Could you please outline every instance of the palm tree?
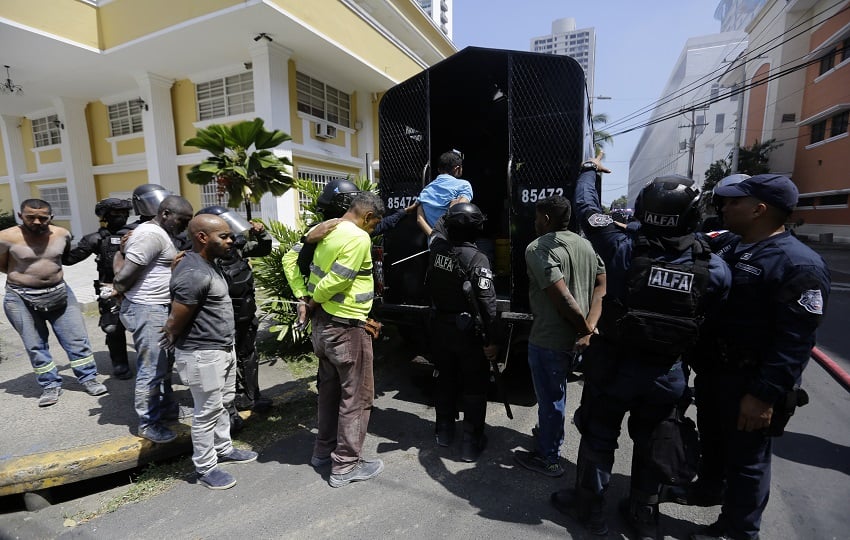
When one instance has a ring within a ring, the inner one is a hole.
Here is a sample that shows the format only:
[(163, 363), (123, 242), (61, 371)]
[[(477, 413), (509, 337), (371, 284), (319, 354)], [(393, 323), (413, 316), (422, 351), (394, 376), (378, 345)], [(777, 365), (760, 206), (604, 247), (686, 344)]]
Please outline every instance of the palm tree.
[(215, 181), (220, 196), (228, 195), (228, 207), (238, 208), (245, 202), (247, 217), (251, 219), (250, 203), (259, 203), (263, 195), (270, 192), (274, 196), (282, 195), (293, 186), (294, 180), (291, 175), (291, 161), (285, 157), (278, 157), (270, 150), (291, 139), (289, 135), (279, 130), (268, 131), (259, 117), (251, 121), (245, 121), (230, 125), (214, 124), (198, 131), (195, 137), (186, 141), (183, 145), (195, 147), (208, 151), (212, 155), (196, 166), (186, 175), (193, 184), (205, 185)]
[(592, 115), (593, 134), (594, 150), (597, 155), (601, 152), (606, 144), (613, 144), (613, 137), (608, 132), (601, 129), (597, 129), (597, 127), (606, 124), (608, 120), (607, 114), (602, 113)]

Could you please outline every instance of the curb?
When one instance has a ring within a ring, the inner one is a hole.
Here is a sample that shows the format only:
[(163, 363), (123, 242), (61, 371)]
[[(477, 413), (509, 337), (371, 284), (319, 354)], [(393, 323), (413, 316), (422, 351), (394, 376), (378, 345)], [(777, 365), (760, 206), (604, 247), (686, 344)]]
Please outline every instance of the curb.
[[(147, 463), (191, 452), (191, 418), (168, 425), (178, 435), (174, 441), (164, 444), (158, 444), (134, 435), (128, 435), (67, 449), (50, 451), (14, 457), (0, 462), (0, 496), (32, 492), (114, 473), (134, 468)], [(252, 411), (239, 411), (243, 420), (248, 420), (253, 415)], [(273, 399), (274, 405), (279, 405), (288, 401), (285, 394), (278, 399)]]

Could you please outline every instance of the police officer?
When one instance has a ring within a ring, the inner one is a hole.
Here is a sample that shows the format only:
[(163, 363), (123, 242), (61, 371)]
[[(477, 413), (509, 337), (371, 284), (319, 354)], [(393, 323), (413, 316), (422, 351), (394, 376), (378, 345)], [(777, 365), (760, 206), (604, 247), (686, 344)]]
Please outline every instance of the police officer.
[(262, 257), (270, 254), (272, 250), (272, 239), (261, 222), (250, 222), (234, 211), (220, 206), (211, 206), (201, 209), (197, 214), (211, 214), (223, 218), (228, 224), (234, 237), (234, 242), (228, 254), (218, 259), (218, 263), (228, 283), (230, 296), (232, 301), (236, 326), (236, 338), (235, 347), (237, 355), (236, 395), (230, 411), (232, 420), (236, 410), (252, 410), (256, 412), (265, 412), (271, 405), (271, 401), (261, 396), (258, 379), (259, 367), (255, 344), (259, 322), (256, 316), (256, 304), (253, 272), (247, 259), (251, 257)]
[(715, 326), (699, 351), (704, 353), (694, 363), (698, 423), (702, 440), (703, 458), (699, 478), (688, 490), (687, 503), (703, 505), (723, 503), (717, 522), (698, 531), (692, 539), (718, 538), (749, 539), (758, 537), (762, 514), (768, 502), (771, 472), (772, 436), (780, 436), (796, 405), (806, 402), (799, 387), (802, 374), (815, 341), (815, 331), (822, 319), (830, 290), (830, 278), (826, 265), (820, 256), (797, 240), (784, 226), (798, 200), (798, 189), (788, 177), (774, 174), (762, 174), (716, 189), (715, 194), (723, 197), (722, 215), (724, 224), (736, 235), (734, 245), (723, 255), (732, 272), (732, 288)]
[(585, 383), (580, 407), (574, 418), (581, 435), (577, 465), (576, 489), (555, 492), (550, 500), (556, 508), (583, 521), (593, 534), (604, 535), (607, 531), (604, 507), (622, 420), (629, 412), (629, 433), (634, 442), (630, 495), (620, 509), (640, 539), (657, 537), (659, 491), (663, 479), (654, 466), (660, 458), (653, 450), (653, 432), (673, 414), (687, 386), (680, 359), (684, 352), (695, 345), (700, 321), (727, 293), (730, 279), (728, 267), (693, 234), (699, 221), (698, 192), (690, 179), (677, 175), (662, 176), (651, 181), (640, 191), (634, 211), (641, 228), (635, 231), (614, 226), (612, 217), (603, 213), (595, 186), (597, 172), (609, 172), (597, 157), (582, 164), (575, 192), (575, 206), (580, 224), (607, 267), (608, 287), (598, 331), (586, 353)]
[(708, 217), (703, 221), (702, 228), (705, 234), (706, 239), (713, 252), (722, 257), (737, 241), (737, 236), (724, 228), (722, 217), (723, 196), (718, 195), (717, 191), (727, 186), (736, 184), (751, 177), (749, 175), (741, 173), (737, 173), (725, 177), (719, 181), (712, 191), (711, 204), (714, 208), (715, 212), (715, 216)]
[(172, 194), (168, 189), (156, 184), (143, 184), (134, 189), (131, 200), (133, 209), (138, 218), (136, 221), (127, 226), (132, 229), (144, 222), (149, 221), (156, 215), (160, 204), (167, 197)]
[(456, 417), (461, 410), (464, 414), (461, 459), (467, 462), (475, 462), (486, 444), (484, 432), (490, 367), (488, 361), (495, 359), (498, 349), (496, 343), (496, 298), (492, 274), (487, 257), (476, 247), (474, 240), (482, 234), (485, 218), (478, 207), (470, 203), (459, 203), (451, 207), (445, 216), (446, 237), (435, 231), (431, 239), (428, 276), (427, 281), (434, 308), (432, 319), (433, 352), (436, 369), (436, 441), (439, 446), (450, 446), (454, 439)]
[(113, 373), (117, 378), (125, 380), (133, 377), (128, 361), (125, 329), (119, 318), (120, 301), (113, 295), (112, 283), (114, 278), (113, 261), (120, 248), (121, 239), (129, 229), (126, 225), (131, 207), (131, 201), (124, 199), (106, 198), (96, 204), (95, 212), (103, 224), (97, 231), (83, 236), (77, 246), (63, 255), (63, 265), (73, 265), (95, 254), (98, 274), (98, 279), (93, 281), (100, 315), (99, 325), (106, 335), (106, 341), (113, 367)]

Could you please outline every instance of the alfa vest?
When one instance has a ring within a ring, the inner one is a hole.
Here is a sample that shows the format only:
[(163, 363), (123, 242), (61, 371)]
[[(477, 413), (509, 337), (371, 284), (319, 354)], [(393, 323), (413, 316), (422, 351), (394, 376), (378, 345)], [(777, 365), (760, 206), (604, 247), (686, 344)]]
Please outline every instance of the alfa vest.
[(600, 327), (603, 334), (614, 341), (625, 350), (642, 352), (649, 360), (664, 364), (671, 364), (697, 343), (703, 318), (703, 301), (709, 281), (709, 264), (711, 253), (706, 243), (695, 238), (690, 246), (692, 256), (690, 261), (679, 263), (669, 262), (650, 255), (649, 243), (642, 235), (636, 239), (630, 266), (626, 274), (626, 295), (624, 299), (605, 299)]
[(96, 234), (98, 237), (96, 253), (96, 264), (99, 276), (98, 278), (101, 283), (112, 283), (114, 280), (113, 261), (116, 254), (120, 249), (121, 238), (130, 230), (124, 227), (115, 233), (111, 233), (108, 229), (101, 227)]
[(237, 253), (233, 253), (226, 257), (219, 259), (219, 265), (228, 284), (230, 296), (233, 306), (235, 321), (253, 320), (256, 312), (256, 305), (253, 272), (248, 262)]

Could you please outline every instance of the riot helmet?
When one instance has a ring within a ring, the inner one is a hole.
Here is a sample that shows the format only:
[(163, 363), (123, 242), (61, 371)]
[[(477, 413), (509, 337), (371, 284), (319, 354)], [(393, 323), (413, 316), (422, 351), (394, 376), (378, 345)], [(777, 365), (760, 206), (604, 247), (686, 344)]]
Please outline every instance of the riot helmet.
[(457, 241), (472, 241), (482, 233), (486, 217), (477, 206), (471, 203), (462, 202), (451, 206), (446, 213), (444, 219), (444, 223), (450, 240)]
[(221, 206), (209, 206), (198, 211), (195, 215), (206, 214), (215, 215), (223, 219), (229, 226), (233, 235), (240, 235), (251, 229), (252, 225), (242, 216), (235, 211)]
[(737, 184), (747, 179), (751, 178), (751, 176), (743, 173), (736, 173), (725, 177), (716, 184), (712, 191), (712, 197), (711, 201), (716, 213), (721, 216), (722, 201), (723, 197), (715, 193), (716, 190), (723, 187)]
[(146, 184), (138, 186), (134, 189), (132, 197), (133, 209), (138, 216), (150, 217), (156, 216), (159, 206), (163, 200), (172, 194), (170, 191), (159, 185), (155, 184)]
[(361, 192), (354, 183), (345, 179), (334, 179), (327, 183), (317, 201), (317, 206), (324, 219), (338, 218), (346, 213), (355, 195)]
[(693, 232), (696, 228), (700, 218), (699, 203), (699, 191), (695, 186), (693, 180), (683, 176), (674, 174), (658, 177), (647, 183), (638, 195), (635, 206), (635, 213), (643, 231), (660, 236), (677, 236)]
[(132, 204), (130, 200), (126, 199), (110, 198), (106, 198), (97, 203), (95, 207), (95, 213), (97, 217), (104, 218), (110, 211), (125, 212), (129, 212), (132, 208)]

